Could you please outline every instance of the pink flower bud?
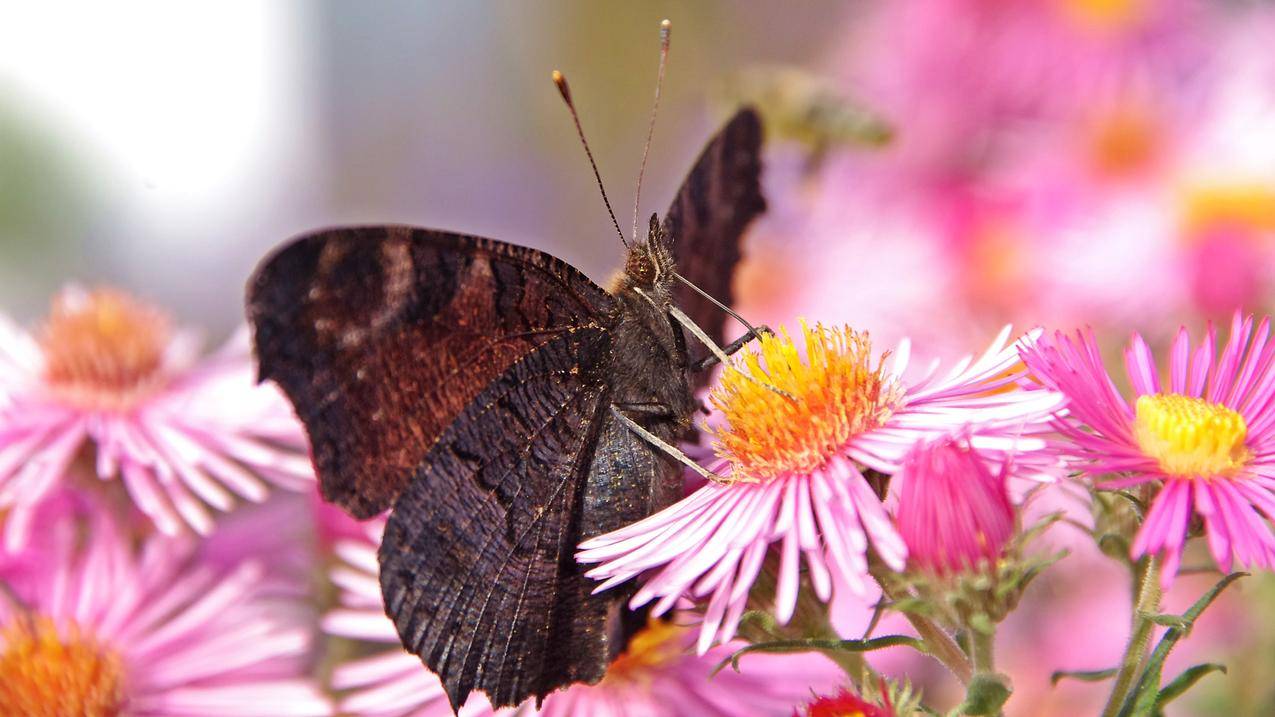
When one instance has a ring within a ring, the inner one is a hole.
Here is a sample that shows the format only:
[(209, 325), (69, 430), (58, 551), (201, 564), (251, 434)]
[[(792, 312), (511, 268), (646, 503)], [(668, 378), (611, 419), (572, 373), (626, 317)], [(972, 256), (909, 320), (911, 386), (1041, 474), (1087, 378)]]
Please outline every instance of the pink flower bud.
[(914, 565), (929, 572), (944, 575), (976, 567), (983, 561), (993, 562), (998, 559), (1015, 526), (1015, 513), (1007, 492), (1005, 471), (993, 472), (984, 459), (960, 438), (946, 437), (930, 442), (917, 444), (904, 459), (900, 473), (901, 489), (896, 521)]

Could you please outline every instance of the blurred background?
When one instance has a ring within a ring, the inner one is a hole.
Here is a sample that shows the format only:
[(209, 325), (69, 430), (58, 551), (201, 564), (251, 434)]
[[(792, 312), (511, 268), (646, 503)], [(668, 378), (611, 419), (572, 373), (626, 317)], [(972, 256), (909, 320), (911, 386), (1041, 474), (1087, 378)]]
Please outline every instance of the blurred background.
[(267, 250), (295, 233), (341, 222), (407, 222), (491, 236), (553, 250), (601, 280), (615, 267), (620, 251), (566, 110), (549, 78), (554, 68), (565, 72), (618, 213), (627, 226), (656, 75), (659, 21), (674, 19), (672, 59), (646, 183), (647, 211), (662, 212), (723, 110), (710, 100), (732, 76), (757, 63), (818, 67), (842, 41), (839, 23), (847, 8), (838, 2), (810, 3), (794, 9), (761, 6), (742, 13), (730, 3), (603, 5), (588, 2), (482, 5), (464, 2), (386, 3), (373, 12), (346, 3), (207, 3), (178, 7), (159, 2), (89, 5), (9, 3), (0, 26), (0, 300), (22, 318), (40, 314), (51, 291), (68, 279), (120, 283), (170, 307), (181, 317), (225, 331), (242, 317), (238, 299), (249, 271)]
[[(1196, 330), (1239, 309), (1268, 314), (1275, 289), (1275, 6), (1238, 0), (916, 0), (784, 3), (595, 3), (582, 1), (484, 5), (462, 2), (334, 3), (6, 3), (0, 25), (0, 308), (25, 323), (38, 322), (52, 293), (67, 281), (116, 284), (169, 308), (179, 320), (223, 336), (242, 320), (242, 285), (262, 254), (296, 232), (342, 222), (403, 222), (480, 234), (547, 249), (605, 281), (620, 251), (568, 117), (548, 77), (554, 68), (565, 72), (622, 226), (627, 226), (655, 77), (660, 19), (674, 23), (671, 59), (643, 194), (643, 214), (663, 210), (714, 127), (742, 100), (760, 104), (769, 126), (766, 185), (772, 209), (750, 234), (737, 288), (746, 316), (775, 325), (801, 317), (854, 323), (885, 345), (910, 335), (918, 355), (947, 356), (978, 350), (1001, 324), (1094, 327), (1115, 356), (1132, 329), (1162, 342), (1183, 323)], [(1003, 638), (1002, 658), (1017, 685), (1013, 715), (1090, 714), (1102, 686), (1048, 682), (1053, 669), (1099, 669), (1113, 664), (1127, 633), (1128, 586), (1114, 564), (1065, 531), (1056, 540), (1076, 553), (1033, 591)], [(1179, 665), (1215, 660), (1231, 667), (1168, 714), (1275, 715), (1275, 586), (1253, 579), (1208, 616), (1179, 653)], [(897, 658), (892, 667), (922, 683), (943, 681), (933, 665)], [(1189, 604), (1212, 577), (1180, 579), (1169, 606)]]

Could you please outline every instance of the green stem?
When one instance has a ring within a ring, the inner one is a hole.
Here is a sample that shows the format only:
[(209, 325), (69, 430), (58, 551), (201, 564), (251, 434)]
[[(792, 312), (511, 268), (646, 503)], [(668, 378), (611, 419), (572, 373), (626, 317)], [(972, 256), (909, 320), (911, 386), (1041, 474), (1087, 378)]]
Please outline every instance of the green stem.
[[(930, 619), (910, 611), (902, 613), (924, 641), (930, 654), (953, 673), (962, 685), (968, 685), (973, 676), (973, 669), (966, 654), (949, 634)], [(889, 599), (897, 601), (900, 597), (900, 593), (881, 573), (873, 572), (884, 593)]]
[(1159, 579), (1159, 564), (1153, 555), (1139, 562), (1140, 578), (1138, 592), (1133, 609), (1131, 635), (1122, 659), (1111, 694), (1102, 713), (1102, 717), (1116, 717), (1145, 658), (1154, 626), (1149, 618), (1158, 612), (1161, 593)]
[(968, 685), (973, 676), (973, 669), (968, 658), (951, 636), (931, 620), (922, 616), (909, 612), (905, 615), (924, 642), (932, 655), (953, 673), (963, 685)]
[(995, 637), (994, 633), (984, 633), (977, 630), (970, 630), (970, 651), (974, 669), (977, 673), (994, 673), (994, 641)]

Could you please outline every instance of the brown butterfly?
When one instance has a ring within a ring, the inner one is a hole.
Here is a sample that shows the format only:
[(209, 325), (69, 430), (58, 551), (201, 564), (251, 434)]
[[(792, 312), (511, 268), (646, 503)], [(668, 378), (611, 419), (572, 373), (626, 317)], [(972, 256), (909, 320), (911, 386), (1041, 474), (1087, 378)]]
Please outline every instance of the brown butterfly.
[(597, 682), (645, 618), (626, 610), (623, 589), (596, 595), (573, 558), (577, 543), (649, 515), (681, 497), (680, 465), (650, 440), (673, 442), (686, 433), (707, 375), (675, 316), (678, 307), (720, 345), (725, 317), (712, 301), (678, 280), (676, 273), (729, 305), (742, 232), (765, 207), (759, 185), (762, 128), (756, 112), (745, 108), (729, 120), (701, 154), (661, 223), (652, 218), (648, 237), (630, 245), (623, 271), (607, 291), (568, 264), (546, 253), (485, 238), (404, 226), (330, 228), (296, 238), (265, 259), (248, 285), (247, 307), (263, 380), (279, 382), (308, 431), (323, 496), (362, 519), (392, 508), (379, 553), (384, 604), (405, 646), (440, 676), (455, 709), (477, 688), (496, 706), (518, 704), (573, 682)]

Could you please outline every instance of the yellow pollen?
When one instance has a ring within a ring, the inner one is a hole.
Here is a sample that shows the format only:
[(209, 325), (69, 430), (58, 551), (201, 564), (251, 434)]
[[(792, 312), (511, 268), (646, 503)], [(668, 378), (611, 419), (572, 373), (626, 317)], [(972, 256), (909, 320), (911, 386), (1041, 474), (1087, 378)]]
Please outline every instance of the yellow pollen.
[(40, 715), (44, 717), (116, 717), (124, 713), (126, 703), (122, 665), (119, 658), (73, 627), (64, 638), (49, 618), (28, 618), (24, 615), (0, 631), (0, 715)]
[[(805, 349), (805, 358), (787, 332), (761, 337), (754, 348), (737, 357), (710, 393), (710, 400), (727, 422), (715, 432), (717, 453), (735, 465), (738, 474), (754, 479), (771, 478), (787, 472), (809, 472), (819, 468), (856, 435), (883, 424), (901, 399), (901, 388), (877, 366), (871, 365), (871, 346), (867, 335), (846, 328), (827, 328), (818, 324), (812, 329), (803, 320), (799, 333)], [(783, 394), (766, 387), (780, 388)]]
[(1245, 445), (1247, 427), (1243, 416), (1228, 407), (1199, 398), (1173, 394), (1148, 394), (1137, 399), (1134, 433), (1137, 444), (1144, 454), (1157, 460), (1162, 470), (1171, 475), (1182, 477), (1231, 477), (1247, 462), (1251, 455)]
[(171, 335), (169, 321), (164, 313), (121, 292), (109, 289), (92, 290), (68, 289), (57, 295), (40, 337), (45, 358), (45, 379), (50, 386), (73, 402), (95, 408), (122, 408), (154, 386), (161, 373), (164, 355)]
[(660, 669), (681, 658), (686, 653), (683, 638), (687, 628), (653, 617), (645, 627), (631, 639), (626, 650), (611, 663), (604, 677), (604, 681), (629, 683), (649, 686), (653, 678)]

